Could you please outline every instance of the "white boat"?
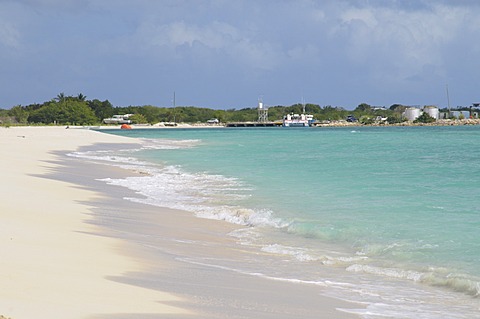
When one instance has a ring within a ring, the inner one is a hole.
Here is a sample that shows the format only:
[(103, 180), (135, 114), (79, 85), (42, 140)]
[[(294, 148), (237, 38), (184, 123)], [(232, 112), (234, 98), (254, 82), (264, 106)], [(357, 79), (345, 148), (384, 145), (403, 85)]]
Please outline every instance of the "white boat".
[(131, 124), (132, 122), (129, 118), (134, 114), (126, 114), (124, 115), (113, 115), (113, 117), (103, 119), (103, 123), (108, 124)]
[(216, 118), (212, 118), (212, 119), (207, 120), (207, 124), (219, 124), (220, 121)]
[(283, 119), (283, 127), (307, 127), (311, 126), (314, 121), (313, 116), (314, 115), (306, 114), (305, 109), (305, 105), (303, 102), (303, 110), (302, 114), (287, 114)]
[(303, 114), (287, 114), (283, 119), (283, 126), (286, 127), (309, 127), (313, 121), (313, 115), (307, 114), (301, 113)]

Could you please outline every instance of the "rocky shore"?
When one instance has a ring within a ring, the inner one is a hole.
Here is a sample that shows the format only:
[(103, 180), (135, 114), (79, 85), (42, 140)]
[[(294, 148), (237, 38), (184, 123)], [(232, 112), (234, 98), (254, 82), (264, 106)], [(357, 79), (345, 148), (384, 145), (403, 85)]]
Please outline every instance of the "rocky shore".
[(395, 123), (391, 124), (387, 122), (383, 122), (370, 124), (363, 124), (359, 122), (348, 122), (344, 120), (338, 121), (331, 121), (328, 123), (323, 123), (315, 124), (316, 127), (346, 127), (353, 126), (351, 127), (366, 126), (449, 126), (472, 125), (480, 125), (480, 119), (442, 119), (432, 123), (416, 123), (409, 121), (399, 123)]

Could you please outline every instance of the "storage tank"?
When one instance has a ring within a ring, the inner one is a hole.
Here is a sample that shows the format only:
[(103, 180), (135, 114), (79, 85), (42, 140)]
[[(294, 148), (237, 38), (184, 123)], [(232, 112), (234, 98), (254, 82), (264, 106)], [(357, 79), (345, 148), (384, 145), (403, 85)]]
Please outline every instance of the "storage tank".
[(405, 118), (409, 121), (413, 121), (418, 118), (421, 114), (421, 110), (417, 108), (413, 107), (408, 107), (410, 108), (406, 108), (405, 113)]
[(439, 109), (437, 107), (433, 106), (427, 106), (425, 107), (424, 107), (423, 111), (433, 118), (437, 120), (439, 119)]
[(461, 111), (461, 115), (462, 114), (464, 119), (469, 119), (470, 117), (470, 112), (468, 111)]
[(461, 113), (458, 111), (450, 111), (450, 117), (453, 118), (457, 119), (459, 118)]

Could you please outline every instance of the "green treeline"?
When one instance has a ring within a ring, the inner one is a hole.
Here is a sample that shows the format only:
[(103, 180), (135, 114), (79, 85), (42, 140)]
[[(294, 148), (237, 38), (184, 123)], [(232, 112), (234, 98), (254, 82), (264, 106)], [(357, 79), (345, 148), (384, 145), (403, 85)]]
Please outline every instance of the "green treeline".
[[(150, 105), (140, 106), (114, 107), (108, 100), (102, 101), (97, 99), (89, 100), (82, 94), (75, 96), (67, 96), (61, 92), (57, 97), (41, 104), (32, 104), (25, 106), (17, 105), (8, 110), (0, 110), (0, 123), (22, 124), (93, 125), (101, 124), (104, 118), (109, 118), (116, 114), (134, 114), (130, 119), (137, 124), (153, 124), (161, 122), (205, 123), (208, 119), (216, 118), (223, 123), (231, 122), (256, 121), (258, 118), (257, 107), (239, 109), (217, 110), (192, 106), (160, 107)], [(332, 121), (346, 119), (347, 116), (352, 115), (361, 122), (367, 124), (379, 117), (388, 118), (388, 123), (403, 122), (402, 113), (407, 107), (396, 103), (389, 108), (376, 108), (362, 102), (354, 111), (348, 111), (341, 107), (333, 107), (328, 105), (323, 107), (315, 104), (305, 104), (305, 113), (312, 114), (317, 121)], [(286, 114), (301, 113), (303, 108), (303, 104), (296, 104), (289, 106), (272, 106), (268, 108), (268, 119), (272, 121), (281, 120)]]

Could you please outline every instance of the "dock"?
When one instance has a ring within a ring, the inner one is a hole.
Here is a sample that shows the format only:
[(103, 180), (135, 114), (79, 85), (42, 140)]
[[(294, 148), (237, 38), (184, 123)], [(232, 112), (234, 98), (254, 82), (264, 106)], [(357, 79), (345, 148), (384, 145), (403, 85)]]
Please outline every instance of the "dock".
[(280, 122), (230, 122), (225, 124), (226, 127), (273, 127), (280, 126), (283, 124)]

